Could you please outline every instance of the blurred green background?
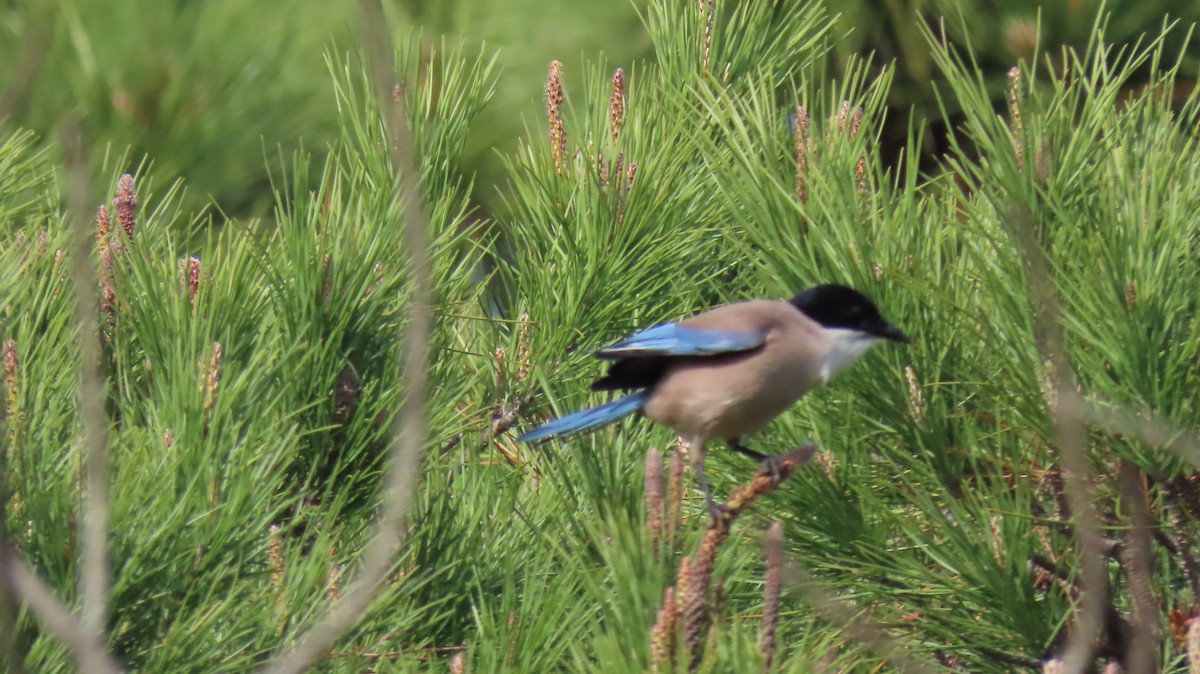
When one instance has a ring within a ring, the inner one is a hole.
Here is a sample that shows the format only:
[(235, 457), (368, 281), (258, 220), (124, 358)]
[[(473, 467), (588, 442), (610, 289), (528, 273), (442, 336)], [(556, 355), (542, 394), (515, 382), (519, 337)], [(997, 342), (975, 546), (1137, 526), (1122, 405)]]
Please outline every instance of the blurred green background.
[[(347, 50), (359, 15), (356, 1), (267, 3), (244, 0), (115, 0), (111, 2), (33, 1), (5, 3), (0, 9), (0, 124), (34, 130), (53, 153), (65, 124), (79, 122), (96, 168), (132, 170), (146, 157), (159, 181), (185, 180), (185, 208), (195, 211), (215, 203), (218, 218), (268, 215), (272, 201), (268, 171), (296, 148), (323, 154), (336, 134), (336, 108), (325, 61), (328, 53)], [(852, 57), (869, 56), (876, 67), (895, 61), (897, 70), (882, 138), (885, 154), (898, 157), (912, 116), (922, 128), (937, 117), (934, 67), (918, 26), (945, 16), (944, 35), (954, 44), (973, 46), (1000, 105), (1006, 70), (1020, 60), (1034, 58), (1039, 21), (1044, 39), (1041, 51), (1053, 58), (1065, 46), (1082, 47), (1101, 7), (1112, 13), (1106, 36), (1115, 43), (1134, 42), (1147, 31), (1157, 33), (1166, 16), (1189, 23), (1200, 17), (1200, 3), (1176, 0), (1054, 1), (1009, 0), (851, 0), (827, 5), (828, 13), (841, 15), (831, 76)], [(581, 80), (583, 59), (604, 55), (612, 64), (630, 66), (651, 57), (650, 42), (640, 19), (646, 0), (588, 2), (532, 0), (412, 0), (389, 5), (397, 26), (417, 27), (430, 45), (443, 39), (496, 50), (501, 73), (497, 93), (472, 133), (461, 171), (481, 181), (477, 194), (485, 215), (496, 205), (503, 174), (496, 152), (510, 152), (525, 128), (544, 125), (542, 89), (550, 59), (564, 61), (568, 99)], [(924, 138), (922, 169), (935, 168), (943, 134), (935, 122)], [(1189, 38), (1183, 30), (1170, 37), (1178, 48)], [(127, 166), (111, 167), (112, 156), (124, 156)], [(718, 3), (727, 12), (733, 3)]]

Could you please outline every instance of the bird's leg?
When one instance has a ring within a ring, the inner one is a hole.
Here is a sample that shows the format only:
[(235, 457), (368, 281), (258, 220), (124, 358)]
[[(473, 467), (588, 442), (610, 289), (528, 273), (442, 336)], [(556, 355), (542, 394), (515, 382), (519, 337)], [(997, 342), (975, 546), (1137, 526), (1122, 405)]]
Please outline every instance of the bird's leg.
[(778, 481), (784, 457), (777, 455), (767, 455), (750, 449), (743, 445), (740, 438), (733, 438), (725, 441), (729, 448), (739, 453), (754, 459), (759, 462), (763, 469), (767, 471), (772, 478)]
[(768, 455), (763, 454), (747, 447), (742, 443), (740, 438), (731, 438), (726, 440), (726, 444), (730, 449), (755, 460), (761, 463), (769, 459)]
[(704, 467), (704, 440), (694, 439), (689, 442), (697, 482), (705, 496), (707, 507), (711, 517), (715, 520), (722, 519), (729, 510), (727, 506), (717, 503), (713, 497), (711, 487), (707, 479)]

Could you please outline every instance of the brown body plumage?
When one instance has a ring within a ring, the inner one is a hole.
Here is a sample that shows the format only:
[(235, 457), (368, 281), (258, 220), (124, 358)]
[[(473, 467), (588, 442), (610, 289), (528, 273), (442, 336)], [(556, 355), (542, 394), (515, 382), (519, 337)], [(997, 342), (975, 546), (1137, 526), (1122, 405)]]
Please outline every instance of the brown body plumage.
[(703, 438), (735, 439), (755, 433), (794, 403), (808, 391), (822, 383), (822, 364), (829, 345), (822, 327), (785, 302), (762, 300), (727, 305), (702, 313), (680, 322), (680, 326), (702, 329), (735, 329), (767, 333), (766, 342), (755, 350), (718, 356), (677, 359), (664, 373), (643, 410), (643, 415), (693, 441)]

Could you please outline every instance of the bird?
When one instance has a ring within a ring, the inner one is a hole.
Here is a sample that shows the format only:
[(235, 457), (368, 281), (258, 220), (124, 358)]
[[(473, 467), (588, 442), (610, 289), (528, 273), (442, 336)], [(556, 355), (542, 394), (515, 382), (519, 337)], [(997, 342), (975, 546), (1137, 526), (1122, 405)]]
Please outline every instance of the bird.
[(679, 321), (656, 325), (592, 353), (595, 358), (611, 363), (605, 374), (590, 384), (592, 391), (624, 391), (628, 394), (610, 402), (563, 416), (518, 436), (517, 442), (533, 442), (593, 430), (637, 413), (676, 432), (690, 447), (696, 479), (712, 515), (717, 518), (724, 508), (715, 502), (703, 466), (705, 447), (711, 440), (723, 441), (733, 450), (764, 463), (774, 458), (745, 447), (744, 439), (758, 431), (810, 391), (823, 386), (881, 341), (910, 342), (906, 333), (884, 319), (875, 303), (862, 292), (841, 284), (829, 283), (807, 288), (788, 300), (757, 299), (722, 305)]

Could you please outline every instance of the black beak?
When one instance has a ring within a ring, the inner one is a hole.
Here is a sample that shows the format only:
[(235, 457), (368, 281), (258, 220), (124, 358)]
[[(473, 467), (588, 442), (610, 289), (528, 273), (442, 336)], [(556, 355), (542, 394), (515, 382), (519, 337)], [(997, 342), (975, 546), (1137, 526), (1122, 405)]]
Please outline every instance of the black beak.
[(881, 323), (872, 331), (875, 335), (884, 339), (901, 343), (907, 343), (910, 341), (908, 336), (897, 327), (885, 321), (881, 321)]

